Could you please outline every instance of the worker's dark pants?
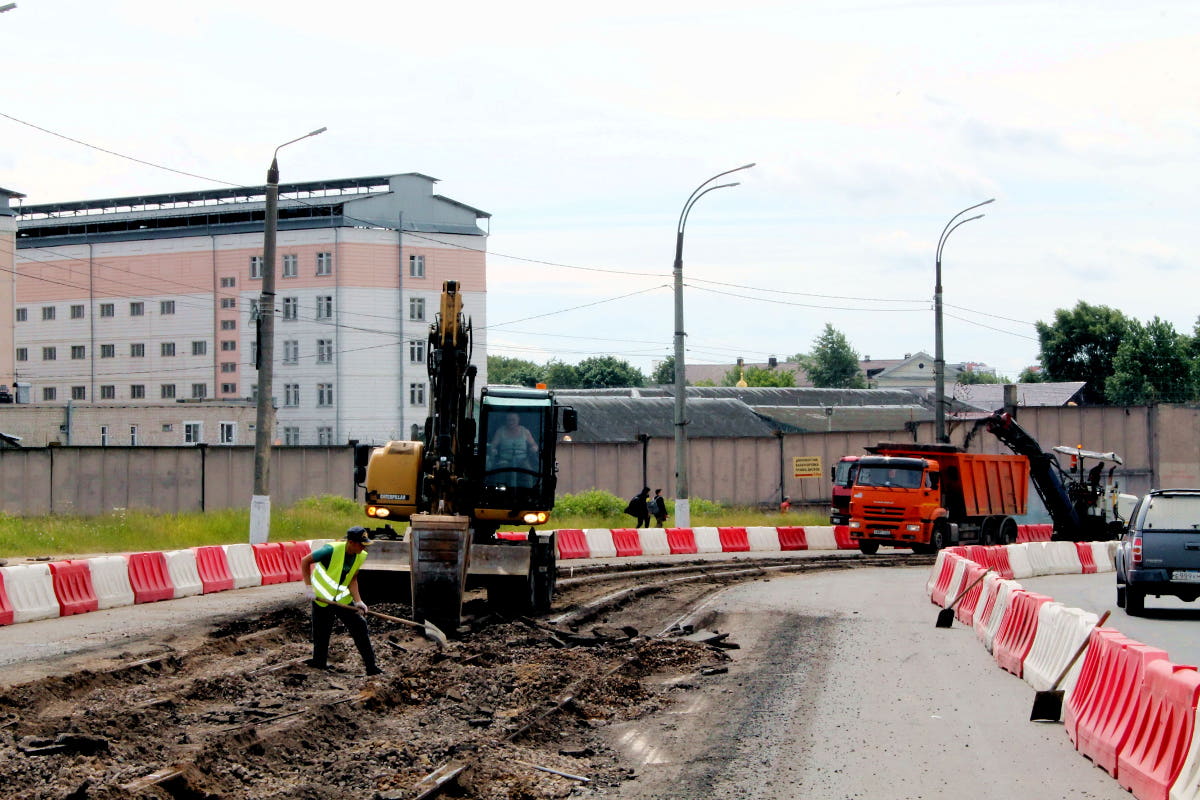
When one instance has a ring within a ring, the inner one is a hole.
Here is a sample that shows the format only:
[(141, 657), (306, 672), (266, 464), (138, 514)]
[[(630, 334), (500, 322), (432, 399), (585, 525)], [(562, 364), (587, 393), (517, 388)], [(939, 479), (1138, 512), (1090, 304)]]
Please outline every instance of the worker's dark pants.
[(376, 662), (365, 619), (354, 607), (333, 603), (322, 606), (312, 602), (312, 631), (313, 651), (312, 664), (322, 667), (327, 665), (329, 643), (335, 617), (341, 620), (348, 630), (367, 670), (375, 668)]

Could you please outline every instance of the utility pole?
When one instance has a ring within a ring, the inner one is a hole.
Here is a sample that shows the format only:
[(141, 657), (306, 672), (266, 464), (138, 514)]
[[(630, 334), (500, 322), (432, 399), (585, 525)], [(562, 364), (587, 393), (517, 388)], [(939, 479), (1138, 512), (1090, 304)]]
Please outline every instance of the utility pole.
[(265, 201), (264, 238), (261, 291), (258, 305), (256, 363), (258, 372), (253, 495), (251, 499), (249, 540), (252, 545), (269, 541), (270, 519), (270, 462), (274, 423), (273, 384), (275, 290), (275, 258), (278, 217), (279, 170), (277, 160), (278, 151), (289, 144), (323, 133), (328, 129), (324, 127), (280, 145), (275, 150), (267, 175)]

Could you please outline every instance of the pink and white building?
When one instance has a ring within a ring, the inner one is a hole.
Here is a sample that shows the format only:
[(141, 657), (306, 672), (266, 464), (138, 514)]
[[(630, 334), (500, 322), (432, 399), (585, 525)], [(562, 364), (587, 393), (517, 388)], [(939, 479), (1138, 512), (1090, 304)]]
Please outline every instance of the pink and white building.
[[(244, 401), (256, 396), (255, 340), (257, 304), (261, 290), (265, 187), (240, 188), (34, 205), (14, 205), (0, 216), (0, 333), (0, 383), (18, 387), (31, 404), (89, 406)], [(485, 311), (487, 213), (434, 193), (435, 178), (412, 173), (280, 185), (277, 245), (274, 392), (278, 419), (275, 438), (282, 445), (340, 444), (411, 437), (427, 417), (426, 341), (445, 279), (461, 282), (466, 310), (478, 331), (473, 361), (486, 379)], [(178, 443), (251, 444), (252, 432), (195, 431), (179, 430)], [(7, 191), (0, 212), (21, 195)]]

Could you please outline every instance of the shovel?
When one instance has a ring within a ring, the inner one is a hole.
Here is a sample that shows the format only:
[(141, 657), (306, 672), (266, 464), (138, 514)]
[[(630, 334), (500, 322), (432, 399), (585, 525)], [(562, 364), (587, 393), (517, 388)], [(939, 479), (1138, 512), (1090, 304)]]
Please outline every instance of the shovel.
[(435, 625), (428, 621), (421, 623), (371, 610), (364, 612), (371, 616), (412, 627), (421, 630), (427, 638), (436, 642), (441, 649), (449, 645), (446, 635)]
[[(1090, 641), (1090, 630), (1088, 635), (1084, 640), (1060, 674), (1050, 690), (1037, 692), (1031, 712), (1030, 721), (1043, 721), (1058, 722), (1061, 716), (1064, 691), (1058, 688), (1064, 680), (1076, 662), (1085, 651)], [(1106, 610), (1092, 629), (1102, 627), (1111, 614)]]
[(939, 611), (936, 623), (936, 627), (941, 628), (951, 628), (953, 622), (955, 611), (955, 607), (965, 595), (985, 578), (992, 570), (987, 570), (968, 586), (963, 590), (959, 594), (947, 607)]

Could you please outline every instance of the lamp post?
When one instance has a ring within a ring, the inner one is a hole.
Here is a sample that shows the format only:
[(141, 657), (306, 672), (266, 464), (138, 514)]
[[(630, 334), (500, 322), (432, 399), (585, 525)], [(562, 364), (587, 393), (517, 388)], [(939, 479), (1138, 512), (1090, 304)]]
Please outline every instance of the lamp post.
[(268, 170), (265, 197), (264, 239), (261, 292), (258, 305), (256, 363), (258, 372), (253, 495), (251, 501), (249, 543), (264, 543), (268, 541), (270, 524), (269, 471), (274, 418), (272, 396), (274, 340), (275, 258), (278, 211), (279, 173), (277, 159), (278, 151), (288, 145), (325, 132), (327, 128), (323, 127), (276, 147)]
[(685, 227), (691, 208), (700, 197), (713, 190), (738, 186), (739, 182), (711, 185), (713, 181), (726, 175), (753, 167), (754, 162), (715, 175), (698, 186), (685, 203), (679, 217), (673, 274), (675, 331), (674, 338), (675, 406), (674, 410), (676, 475), (676, 499), (675, 514), (677, 527), (690, 527), (686, 424), (685, 373), (682, 267), (682, 254)]
[(961, 215), (995, 201), (992, 198), (962, 210), (952, 217), (946, 225), (939, 239), (936, 252), (935, 313), (935, 438), (938, 443), (947, 443), (949, 439), (946, 433), (945, 416), (945, 367), (943, 347), (943, 298), (941, 261), (943, 247), (950, 233), (963, 224), (982, 218), (985, 214), (981, 214), (960, 220)]

